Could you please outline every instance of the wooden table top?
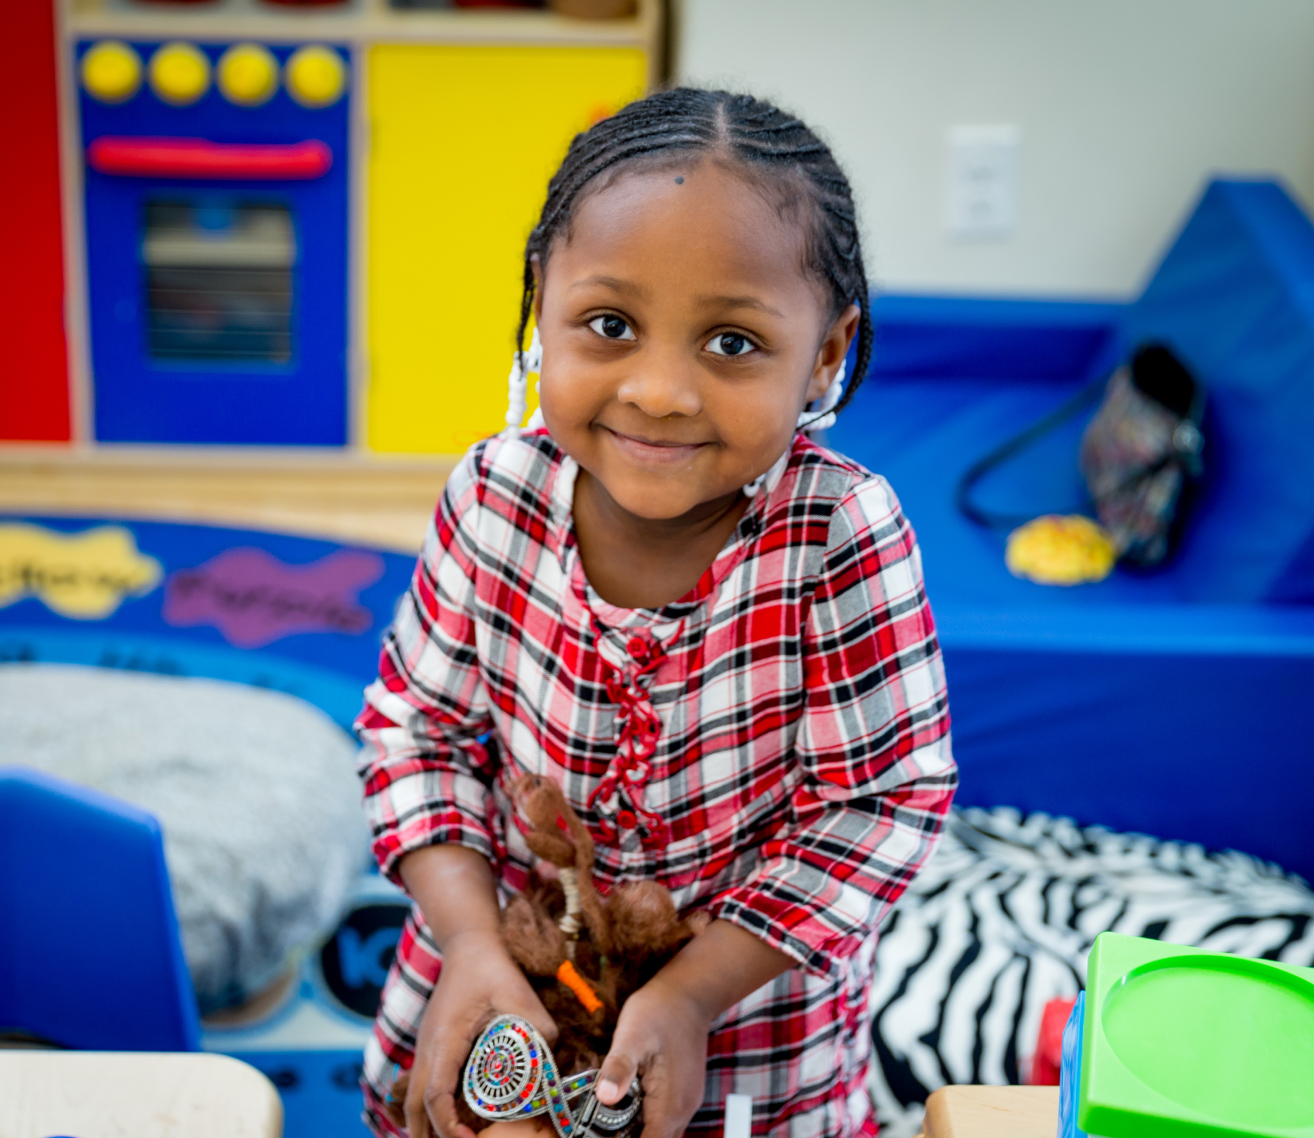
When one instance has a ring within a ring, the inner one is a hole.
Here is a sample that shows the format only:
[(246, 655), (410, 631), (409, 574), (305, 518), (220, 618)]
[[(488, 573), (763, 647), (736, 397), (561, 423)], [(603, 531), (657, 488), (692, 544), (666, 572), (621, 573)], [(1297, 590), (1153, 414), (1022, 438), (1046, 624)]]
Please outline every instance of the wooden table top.
[(196, 1053), (174, 1054), (85, 1052), (40, 1050), (0, 1050), (0, 1138), (49, 1138), (54, 1135), (75, 1138), (281, 1138), (283, 1121), (282, 1104), (271, 1082), (252, 1067), (226, 1056)]
[(1055, 1138), (1058, 1127), (1059, 1087), (999, 1086), (946, 1086), (929, 1096), (923, 1134), (925, 1138)]

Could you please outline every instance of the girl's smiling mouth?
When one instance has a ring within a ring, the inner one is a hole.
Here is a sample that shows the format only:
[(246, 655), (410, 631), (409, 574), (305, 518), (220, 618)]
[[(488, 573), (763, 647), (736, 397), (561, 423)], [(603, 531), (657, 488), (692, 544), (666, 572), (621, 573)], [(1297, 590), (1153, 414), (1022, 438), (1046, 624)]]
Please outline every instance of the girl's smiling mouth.
[(655, 440), (623, 433), (599, 423), (604, 432), (611, 438), (623, 455), (631, 459), (646, 464), (679, 464), (687, 461), (703, 448), (712, 444), (705, 442), (689, 443)]

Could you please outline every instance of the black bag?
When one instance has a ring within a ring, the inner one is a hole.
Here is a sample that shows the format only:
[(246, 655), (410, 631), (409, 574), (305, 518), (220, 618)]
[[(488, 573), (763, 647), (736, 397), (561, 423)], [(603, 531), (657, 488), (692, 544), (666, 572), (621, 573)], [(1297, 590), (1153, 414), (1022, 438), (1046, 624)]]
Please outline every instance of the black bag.
[(1144, 569), (1160, 565), (1170, 554), (1183, 525), (1193, 486), (1203, 475), (1204, 438), (1201, 427), (1205, 398), (1203, 388), (1166, 346), (1151, 343), (1136, 350), (1129, 364), (1084, 389), (1069, 402), (973, 464), (959, 480), (956, 497), (959, 510), (974, 523), (990, 528), (1012, 529), (1032, 519), (1026, 516), (1007, 516), (982, 509), (972, 499), (972, 491), (984, 475), (1023, 450), (1091, 404), (1103, 391), (1103, 401), (1083, 434), (1079, 461), (1095, 514), (1106, 531), (1119, 560)]

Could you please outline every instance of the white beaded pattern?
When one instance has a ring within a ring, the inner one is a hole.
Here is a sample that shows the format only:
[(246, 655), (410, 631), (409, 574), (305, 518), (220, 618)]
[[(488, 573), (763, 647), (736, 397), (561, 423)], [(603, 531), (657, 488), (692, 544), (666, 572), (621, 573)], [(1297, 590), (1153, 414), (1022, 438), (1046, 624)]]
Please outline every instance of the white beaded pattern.
[[(543, 352), (538, 330), (536, 326), (532, 333), (530, 346), (525, 353), (515, 352), (508, 380), (508, 408), (505, 419), (508, 426), (519, 429), (523, 421), (527, 407), (527, 396), (528, 376), (541, 372)], [(536, 411), (533, 421), (529, 424), (531, 428), (542, 425), (541, 414)]]

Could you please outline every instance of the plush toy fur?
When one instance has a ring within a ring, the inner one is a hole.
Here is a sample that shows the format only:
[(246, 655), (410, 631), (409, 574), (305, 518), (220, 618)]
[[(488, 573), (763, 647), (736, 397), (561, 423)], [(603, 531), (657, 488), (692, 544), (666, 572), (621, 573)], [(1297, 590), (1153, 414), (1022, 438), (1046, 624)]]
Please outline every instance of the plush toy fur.
[[(652, 880), (623, 884), (603, 898), (593, 883), (594, 847), (591, 836), (554, 782), (528, 774), (511, 786), (513, 801), (525, 824), (521, 827), (530, 850), (544, 862), (577, 876), (579, 911), (577, 940), (563, 932), (562, 919), (567, 916), (567, 895), (561, 881), (533, 873), (528, 889), (508, 903), (502, 915), (502, 934), (512, 958), (518, 963), (560, 1032), (553, 1050), (562, 1073), (568, 1076), (600, 1065), (609, 1048), (620, 1010), (627, 998), (656, 974), (709, 920), (701, 911), (682, 921), (668, 890)], [(556, 975), (567, 959), (603, 1004), (591, 1014), (580, 1000)], [(390, 1113), (399, 1125), (405, 1125), (401, 1110), (409, 1077), (408, 1071), (399, 1078), (393, 1090)], [(457, 1108), (461, 1121), (478, 1131), (490, 1125), (471, 1112), (458, 1090)]]

